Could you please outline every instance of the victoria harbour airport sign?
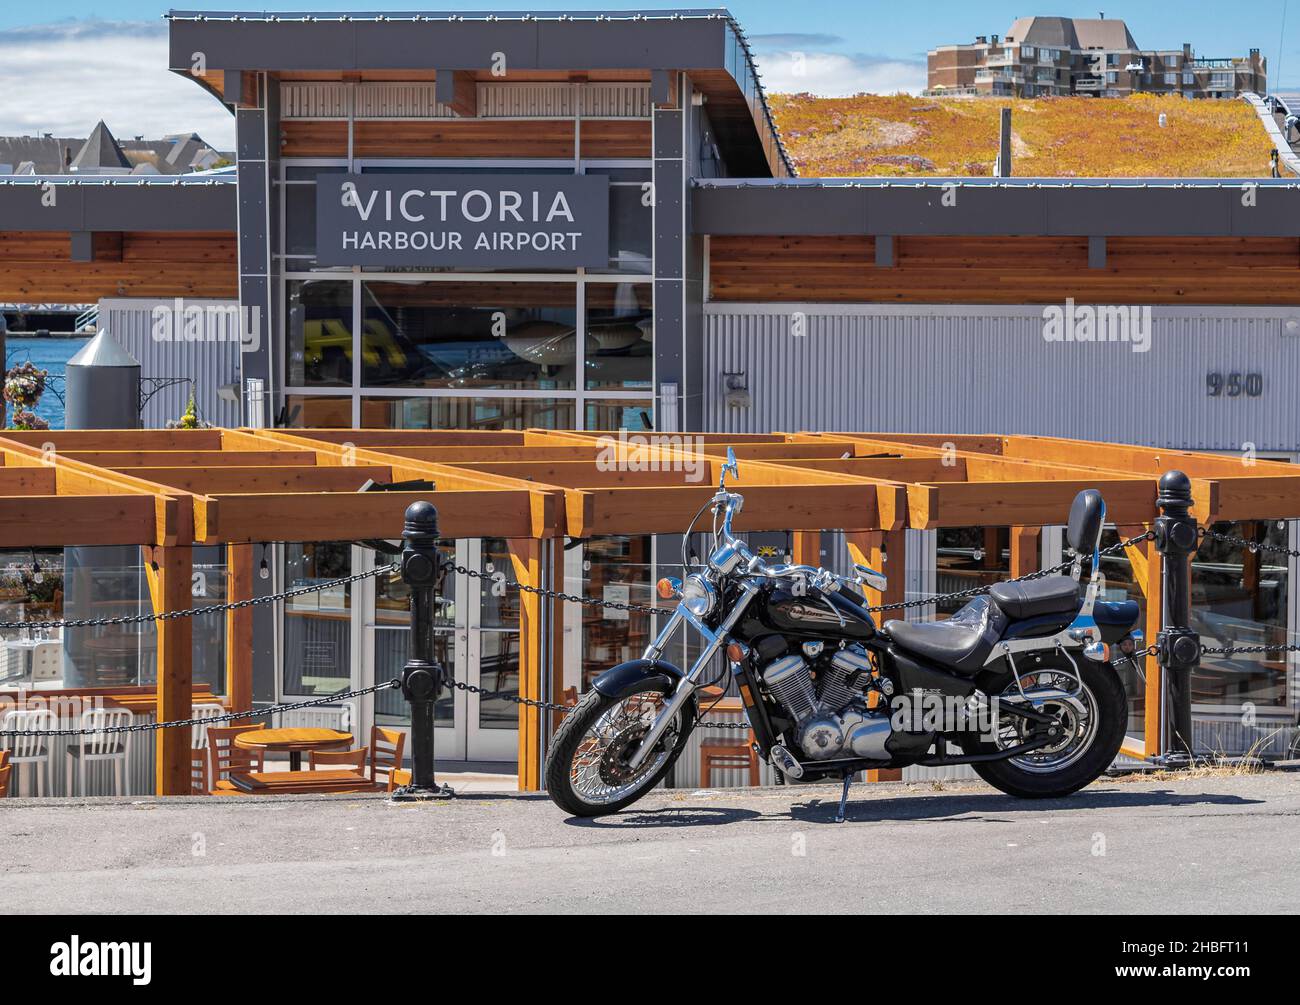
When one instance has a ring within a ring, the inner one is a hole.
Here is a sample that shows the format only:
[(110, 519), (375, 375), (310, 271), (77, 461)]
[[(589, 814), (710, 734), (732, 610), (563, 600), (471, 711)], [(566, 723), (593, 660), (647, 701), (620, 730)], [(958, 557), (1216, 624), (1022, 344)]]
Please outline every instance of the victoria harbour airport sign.
[(608, 263), (609, 192), (606, 176), (558, 175), (410, 174), (321, 174), (317, 180), (317, 262), (325, 266), (458, 266), (496, 268), (554, 268), (605, 267)]

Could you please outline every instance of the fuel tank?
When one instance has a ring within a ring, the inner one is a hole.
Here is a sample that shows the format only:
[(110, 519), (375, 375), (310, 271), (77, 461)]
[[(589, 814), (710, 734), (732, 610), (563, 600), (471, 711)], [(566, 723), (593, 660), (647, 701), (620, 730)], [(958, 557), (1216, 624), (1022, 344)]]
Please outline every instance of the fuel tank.
[(849, 598), (836, 593), (821, 593), (814, 590), (799, 595), (783, 587), (773, 586), (755, 599), (747, 612), (739, 633), (743, 636), (755, 636), (769, 632), (814, 638), (834, 637), (862, 641), (872, 638), (876, 633), (876, 625), (869, 612)]

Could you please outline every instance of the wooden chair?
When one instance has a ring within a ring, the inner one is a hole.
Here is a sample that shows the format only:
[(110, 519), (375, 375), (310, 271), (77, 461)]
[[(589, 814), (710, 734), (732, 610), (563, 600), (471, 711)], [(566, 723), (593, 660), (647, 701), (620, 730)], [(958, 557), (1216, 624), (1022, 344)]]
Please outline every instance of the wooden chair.
[(390, 787), (388, 791), (392, 791), (396, 788), (408, 785), (411, 783), (412, 774), (410, 770), (402, 769), (396, 769), (391, 773), (390, 780)]
[(354, 767), (358, 773), (365, 775), (369, 748), (363, 747), (355, 750), (339, 751), (309, 750), (309, 770), (314, 771), (319, 766), (329, 768), (344, 766)]
[(264, 769), (264, 753), (260, 750), (245, 750), (234, 745), (234, 738), (241, 733), (264, 728), (258, 724), (231, 727), (209, 727), (206, 732), (208, 748), (208, 784), (210, 793), (222, 793), (238, 791), (229, 778), (231, 773), (244, 773), (259, 772)]
[(7, 797), (12, 767), (6, 764), (0, 767), (0, 798)]
[[(370, 748), (372, 752), (370, 768), (370, 780), (376, 786), (391, 791), (398, 786), (393, 780), (396, 772), (401, 769), (404, 746), (406, 735), (402, 732), (374, 726), (371, 731), (371, 739)], [(382, 785), (380, 779), (383, 775)]]
[(702, 740), (700, 746), (700, 786), (708, 789), (711, 785), (711, 773), (714, 768), (744, 768), (748, 770), (748, 785), (757, 787), (760, 783), (759, 760), (752, 746), (755, 741), (753, 731), (748, 731), (746, 738), (741, 740), (728, 739), (710, 740)]

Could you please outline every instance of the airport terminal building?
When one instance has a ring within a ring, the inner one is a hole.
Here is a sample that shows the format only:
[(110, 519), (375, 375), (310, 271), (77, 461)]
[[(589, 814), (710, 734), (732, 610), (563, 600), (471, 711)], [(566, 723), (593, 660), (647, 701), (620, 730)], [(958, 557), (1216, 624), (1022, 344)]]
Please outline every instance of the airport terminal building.
[[(760, 432), (798, 430), (1045, 435), (1298, 460), (1300, 449), (1300, 183), (1273, 179), (798, 178), (774, 124), (743, 30), (726, 11), (546, 14), (170, 14), (170, 65), (235, 115), (237, 164), (231, 172), (182, 178), (0, 179), (0, 299), (99, 301), (102, 325), (153, 374), (194, 373), (204, 416), (221, 425), (357, 428)], [(259, 620), (257, 699), (290, 699), (393, 676), (406, 657), (401, 595), (382, 580)], [(1300, 620), (1291, 560), (1228, 548), (1202, 552), (1195, 580), (1203, 632), (1237, 640), (1291, 641)], [(1270, 750), (1291, 741), (1298, 688), (1294, 663), (1207, 664), (1197, 682), (1198, 740), (1209, 749), (1244, 750), (1268, 730)], [(1033, 568), (1060, 561), (1059, 527), (906, 529), (908, 592), (945, 592), (1007, 576), (1031, 542)], [(463, 679), (508, 688), (517, 611), (470, 579), (449, 584), (443, 655)], [(647, 600), (678, 542), (648, 535), (573, 542), (552, 582), (617, 599)], [(471, 762), (508, 762), (515, 750), (509, 707), (480, 708), (459, 691), (444, 711), (439, 755)], [(645, 645), (645, 620), (578, 612), (562, 630), (575, 686)], [(303, 541), (271, 545), (266, 589), (361, 570), (374, 556), (344, 542), (314, 542), (306, 526)], [(158, 337), (160, 309), (238, 306), (242, 337)], [(460, 563), (489, 572), (503, 561), (504, 542), (478, 538), (446, 544)], [(1232, 531), (1263, 543), (1300, 545), (1295, 521), (1258, 521)], [(1140, 597), (1142, 583), (1122, 556), (1108, 572), (1113, 589)], [(835, 534), (822, 534), (822, 562), (843, 564)], [(400, 722), (402, 704), (368, 714)], [(1240, 723), (1243, 702), (1257, 709), (1249, 730)]]

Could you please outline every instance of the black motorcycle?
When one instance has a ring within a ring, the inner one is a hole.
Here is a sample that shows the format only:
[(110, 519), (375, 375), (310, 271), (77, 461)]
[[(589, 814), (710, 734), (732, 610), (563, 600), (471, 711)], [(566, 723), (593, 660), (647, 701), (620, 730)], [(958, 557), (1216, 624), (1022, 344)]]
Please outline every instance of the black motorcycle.
[[(858, 564), (851, 579), (809, 565), (767, 564), (732, 533), (744, 498), (726, 488), (727, 475), (739, 473), (731, 451), (709, 504), (714, 516), (713, 546), (706, 563), (683, 580), (660, 580), (659, 596), (679, 602), (642, 658), (613, 667), (598, 678), (557, 730), (547, 756), (546, 785), (555, 804), (577, 816), (614, 813), (649, 791), (671, 768), (701, 716), (698, 693), (718, 651), (723, 650), (755, 738), (756, 752), (790, 782), (843, 779), (840, 821), (852, 776), (863, 769), (970, 764), (983, 779), (1006, 793), (1029, 798), (1063, 796), (1093, 781), (1116, 757), (1125, 732), (1126, 694), (1113, 665), (1142, 647), (1137, 603), (1100, 601), (1099, 543), (1105, 519), (1105, 502), (1095, 489), (1079, 493), (1070, 510), (1067, 539), (1073, 561), (1070, 572), (1000, 583), (970, 601), (947, 620), (919, 623), (891, 620), (878, 627), (860, 589), (884, 589), (884, 575)], [(683, 624), (699, 632), (704, 646), (687, 673), (663, 659), (664, 651)], [(1085, 560), (1090, 560), (1089, 576), (1080, 589)]]

